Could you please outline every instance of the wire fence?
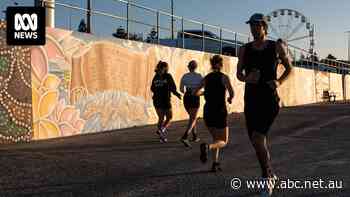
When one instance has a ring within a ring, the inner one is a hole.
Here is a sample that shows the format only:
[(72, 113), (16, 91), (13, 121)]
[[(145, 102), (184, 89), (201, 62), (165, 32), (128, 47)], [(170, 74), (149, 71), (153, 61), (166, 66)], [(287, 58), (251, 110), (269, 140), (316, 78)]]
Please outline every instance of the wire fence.
[[(101, 33), (110, 36), (115, 29), (114, 36), (121, 38), (147, 42), (150, 43), (195, 50), (234, 56), (238, 56), (239, 47), (252, 40), (250, 36), (225, 28), (178, 16), (131, 2), (123, 0), (111, 0), (116, 4), (111, 4), (112, 11), (101, 10), (96, 6), (91, 9), (83, 8), (81, 6), (56, 0), (55, 5), (56, 18), (61, 17), (61, 21), (70, 21), (67, 23), (57, 24), (58, 27), (69, 29), (77, 28), (77, 26), (72, 27), (72, 20), (76, 24), (80, 19), (84, 19), (89, 12), (92, 19), (92, 32), (97, 35)], [(288, 52), (292, 58), (294, 66), (317, 70), (345, 74), (350, 74), (350, 64), (348, 62), (325, 58), (321, 60), (314, 54), (309, 53), (309, 51), (287, 43)], [(136, 30), (143, 32), (138, 34), (134, 32)], [(65, 13), (69, 12), (68, 17)], [(97, 22), (102, 20), (103, 23)], [(269, 38), (275, 40), (277, 38)]]

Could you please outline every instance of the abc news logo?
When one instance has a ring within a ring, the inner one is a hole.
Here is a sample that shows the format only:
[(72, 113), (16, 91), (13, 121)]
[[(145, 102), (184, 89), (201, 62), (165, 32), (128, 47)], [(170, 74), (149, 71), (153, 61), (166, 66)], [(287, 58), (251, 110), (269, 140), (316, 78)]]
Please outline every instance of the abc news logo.
[(45, 45), (45, 8), (41, 7), (8, 7), (6, 12), (7, 28), (7, 45)]

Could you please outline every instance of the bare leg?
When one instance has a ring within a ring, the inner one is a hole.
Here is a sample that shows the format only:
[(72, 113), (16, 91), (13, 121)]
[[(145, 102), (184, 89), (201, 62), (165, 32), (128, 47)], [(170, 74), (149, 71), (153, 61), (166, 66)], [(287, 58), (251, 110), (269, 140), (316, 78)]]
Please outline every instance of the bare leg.
[(156, 111), (158, 118), (158, 125), (157, 123), (158, 130), (162, 130), (161, 129), (163, 125), (164, 119), (165, 114), (163, 110), (158, 108), (158, 110), (156, 107)]
[(255, 132), (252, 133), (251, 141), (255, 149), (258, 160), (259, 161), (262, 172), (262, 176), (265, 177), (270, 177), (273, 175), (272, 171), (272, 167), (270, 163), (271, 158), (267, 144), (267, 139), (265, 135)]
[(182, 138), (183, 139), (187, 139), (189, 134), (191, 131), (194, 132), (193, 135), (196, 136), (196, 135), (195, 131), (194, 131), (197, 119), (198, 108), (189, 108), (191, 109), (187, 109), (187, 111), (189, 115), (189, 120), (187, 128)]
[(170, 121), (171, 121), (173, 116), (172, 111), (172, 109), (168, 109), (170, 110), (165, 111), (166, 120), (164, 122), (162, 126), (163, 128), (167, 129), (170, 125)]
[(209, 144), (209, 150), (211, 150), (214, 152), (213, 157), (213, 161), (215, 162), (219, 162), (219, 153), (221, 148), (225, 147), (228, 142), (229, 132), (228, 126), (223, 129), (209, 128), (209, 130), (213, 137), (213, 141), (215, 141), (211, 144)]

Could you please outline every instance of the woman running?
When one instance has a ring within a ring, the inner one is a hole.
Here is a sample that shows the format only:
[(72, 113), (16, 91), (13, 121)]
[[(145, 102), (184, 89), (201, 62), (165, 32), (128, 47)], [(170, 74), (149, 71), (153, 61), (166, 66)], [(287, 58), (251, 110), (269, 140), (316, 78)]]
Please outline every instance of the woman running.
[[(172, 117), (171, 98), (171, 92), (181, 100), (181, 94), (177, 92), (175, 83), (172, 76), (168, 72), (169, 67), (167, 62), (159, 61), (156, 67), (155, 71), (156, 73), (152, 81), (151, 90), (153, 93), (153, 104), (156, 110), (158, 117), (158, 129), (156, 133), (159, 135), (161, 142), (167, 142), (167, 138), (166, 136), (167, 132), (167, 128), (169, 127)], [(165, 117), (165, 122), (164, 120)]]
[(188, 66), (189, 72), (184, 75), (181, 80), (180, 85), (180, 91), (185, 94), (184, 95), (184, 105), (187, 112), (189, 116), (189, 120), (188, 125), (184, 134), (181, 139), (181, 142), (187, 147), (191, 147), (191, 145), (188, 139), (188, 135), (192, 132), (192, 141), (195, 142), (199, 142), (200, 140), (197, 135), (196, 128), (197, 114), (199, 109), (200, 103), (200, 97), (195, 95), (194, 94), (194, 90), (198, 88), (203, 78), (199, 73), (195, 72), (195, 71), (197, 67), (197, 61), (193, 60), (189, 62)]
[(204, 108), (204, 112), (203, 117), (206, 125), (213, 138), (213, 144), (202, 143), (200, 146), (200, 159), (204, 164), (208, 158), (208, 154), (210, 150), (214, 152), (213, 157), (212, 172), (221, 171), (219, 160), (219, 153), (221, 148), (225, 147), (228, 141), (229, 134), (229, 130), (227, 124), (227, 112), (225, 98), (226, 100), (226, 89), (229, 93), (229, 97), (227, 101), (231, 104), (234, 96), (233, 88), (232, 87), (228, 76), (221, 72), (223, 65), (223, 60), (221, 56), (215, 54), (210, 60), (212, 72), (205, 76), (201, 83), (200, 87), (196, 91), (196, 95), (198, 96), (202, 94), (200, 89), (204, 87), (204, 96), (206, 102)]

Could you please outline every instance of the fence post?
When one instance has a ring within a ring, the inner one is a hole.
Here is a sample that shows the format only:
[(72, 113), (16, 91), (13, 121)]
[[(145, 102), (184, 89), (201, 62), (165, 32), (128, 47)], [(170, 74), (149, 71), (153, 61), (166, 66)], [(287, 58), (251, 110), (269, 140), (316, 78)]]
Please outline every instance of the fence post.
[(127, 26), (126, 31), (127, 35), (127, 39), (129, 39), (129, 30), (130, 26), (129, 28), (129, 23), (130, 17), (129, 19), (130, 5), (128, 1), (127, 4), (127, 14), (126, 12), (127, 16)]
[(181, 17), (181, 24), (182, 38), (182, 48), (185, 48), (185, 42), (184, 27), (184, 19), (185, 18)]
[(235, 32), (234, 35), (235, 49), (235, 56), (238, 57), (238, 49), (237, 44), (238, 46), (237, 37), (237, 32)]
[(205, 38), (204, 29), (204, 25), (202, 22), (202, 51), (206, 50), (205, 49)]
[(220, 28), (220, 54), (224, 53), (223, 52), (223, 48), (222, 50), (223, 46), (222, 35), (222, 28)]
[(157, 43), (160, 44), (160, 27), (159, 23), (160, 17), (159, 11), (157, 11)]

